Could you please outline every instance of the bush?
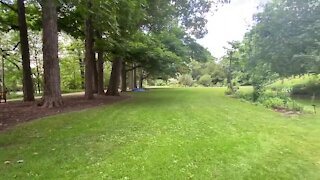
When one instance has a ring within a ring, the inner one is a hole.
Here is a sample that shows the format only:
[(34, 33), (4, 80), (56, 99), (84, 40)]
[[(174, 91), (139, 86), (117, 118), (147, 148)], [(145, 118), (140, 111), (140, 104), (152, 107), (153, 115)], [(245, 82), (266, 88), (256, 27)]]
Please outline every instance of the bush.
[(178, 80), (174, 78), (170, 78), (169, 80), (168, 78), (168, 85), (173, 87), (177, 87), (179, 83), (179, 81)]
[[(275, 109), (278, 108), (283, 108), (288, 110), (299, 111), (303, 111), (303, 106), (299, 104), (295, 101), (290, 98), (290, 93), (286, 91), (279, 91), (265, 90), (259, 89), (258, 91), (250, 92), (243, 92), (239, 91), (234, 94), (234, 97), (246, 100), (246, 101), (250, 101), (254, 102), (258, 104), (261, 104), (266, 107)], [(256, 92), (256, 97), (255, 95)]]
[(167, 85), (165, 81), (161, 79), (158, 79), (154, 81), (154, 85), (157, 86), (166, 86)]
[(234, 95), (234, 93), (232, 89), (228, 88), (227, 89), (225, 92), (225, 95)]
[(234, 95), (234, 97), (241, 99), (243, 99), (247, 101), (253, 101), (253, 96), (251, 92), (247, 93), (239, 91), (237, 91)]
[(194, 81), (191, 75), (187, 74), (183, 74), (185, 75), (181, 75), (178, 79), (179, 83), (180, 84), (184, 86), (188, 86), (191, 87), (193, 85)]
[(278, 97), (271, 97), (273, 98), (268, 98), (259, 100), (261, 104), (263, 104), (265, 107), (270, 108), (285, 108), (285, 105), (284, 100)]
[(206, 75), (201, 76), (198, 82), (200, 84), (206, 87), (210, 86), (212, 83), (212, 79), (210, 75), (208, 74), (204, 74)]

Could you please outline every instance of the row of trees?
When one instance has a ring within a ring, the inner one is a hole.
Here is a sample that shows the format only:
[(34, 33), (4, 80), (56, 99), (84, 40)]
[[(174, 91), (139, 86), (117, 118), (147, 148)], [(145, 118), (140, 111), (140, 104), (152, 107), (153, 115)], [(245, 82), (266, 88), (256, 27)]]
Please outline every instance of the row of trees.
[[(43, 96), (41, 106), (46, 107), (54, 107), (63, 105), (61, 94), (60, 82), (61, 82), (58, 54), (58, 32), (62, 31), (76, 39), (80, 40), (80, 44), (84, 41), (84, 75), (81, 68), (81, 73), (84, 77), (85, 98), (92, 99), (94, 93), (104, 94), (104, 81), (103, 70), (105, 59), (110, 59), (112, 66), (107, 95), (119, 95), (118, 88), (122, 76), (122, 90), (126, 90), (128, 71), (140, 72), (140, 82), (142, 83), (144, 78), (151, 76), (162, 76), (177, 72), (190, 60), (207, 61), (210, 57), (208, 51), (198, 44), (193, 37), (200, 38), (205, 34), (206, 15), (212, 6), (226, 1), (189, 0), (183, 1), (161, 0), (139, 0), (135, 1), (119, 0), (112, 1), (94, 0), (62, 0), (58, 1), (46, 0), (31, 1), (18, 0), (14, 1), (8, 0), (0, 0), (1, 7), (0, 32), (20, 31), (20, 49), (22, 57), (23, 87), (24, 101), (34, 101), (34, 88), (31, 76), (29, 43), (28, 38), (28, 31), (43, 31)], [(79, 46), (74, 49), (79, 50)]]
[(299, 75), (309, 73), (316, 74), (320, 74), (320, 30), (320, 23), (319, 19), (320, 15), (320, 4), (318, 0), (307, 0), (303, 1), (297, 0), (273, 0), (262, 7), (262, 11), (254, 16), (255, 24), (251, 30), (246, 34), (242, 42), (231, 42), (228, 50), (228, 54), (224, 57), (226, 64), (229, 60), (230, 68), (229, 77), (231, 83), (233, 73), (239, 82), (247, 82), (254, 85), (255, 89), (258, 90), (265, 84), (276, 78), (283, 78), (295, 75)]

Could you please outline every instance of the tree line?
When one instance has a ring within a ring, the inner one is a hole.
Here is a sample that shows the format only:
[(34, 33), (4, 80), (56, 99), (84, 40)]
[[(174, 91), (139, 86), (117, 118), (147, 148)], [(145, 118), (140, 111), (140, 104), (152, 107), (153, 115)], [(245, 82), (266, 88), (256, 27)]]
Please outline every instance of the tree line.
[(230, 46), (227, 55), (223, 57), (225, 64), (230, 64), (230, 72), (228, 78), (241, 83), (253, 85), (256, 91), (260, 91), (266, 85), (278, 78), (284, 78), (296, 75), (311, 74), (318, 75), (320, 71), (320, 23), (319, 19), (320, 15), (320, 2), (317, 0), (307, 0), (303, 1), (297, 0), (273, 0), (260, 7), (260, 12), (254, 15), (254, 24), (250, 31), (246, 33), (242, 41), (230, 42)]
[[(196, 42), (196, 38), (202, 38), (207, 32), (205, 26), (207, 21), (206, 16), (212, 8), (219, 4), (229, 2), (225, 0), (210, 1), (206, 0), (188, 0), (184, 1), (174, 0), (138, 0), (134, 1), (120, 0), (107, 1), (99, 0), (63, 0), (58, 1), (52, 0), (0, 0), (1, 19), (0, 32), (7, 33), (14, 31), (19, 32), (19, 44), (21, 56), (24, 101), (34, 101), (34, 88), (30, 63), (30, 44), (29, 33), (35, 31), (42, 31), (43, 94), (41, 106), (46, 107), (57, 107), (63, 105), (60, 83), (61, 83), (59, 58), (58, 33), (63, 32), (77, 40), (82, 44), (84, 56), (84, 66), (80, 73), (84, 78), (85, 98), (90, 99), (94, 98), (94, 93), (115, 96), (119, 95), (118, 89), (120, 85), (124, 92), (127, 88), (127, 80), (129, 75), (139, 73), (140, 85), (146, 77), (155, 76), (165, 76), (176, 73), (179, 69), (183, 69), (190, 60), (205, 61), (211, 58), (210, 53)], [(106, 93), (104, 91), (104, 63), (107, 58), (112, 62), (110, 79)], [(79, 50), (80, 46), (73, 48)], [(134, 85), (137, 82), (135, 78)]]

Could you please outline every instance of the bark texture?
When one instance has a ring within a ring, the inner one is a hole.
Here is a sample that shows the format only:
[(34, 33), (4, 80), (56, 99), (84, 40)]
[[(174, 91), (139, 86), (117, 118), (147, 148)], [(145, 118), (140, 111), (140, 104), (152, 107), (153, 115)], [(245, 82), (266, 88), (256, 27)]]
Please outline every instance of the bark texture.
[(81, 55), (79, 55), (79, 64), (80, 70), (81, 84), (81, 88), (84, 89), (85, 89), (85, 76), (84, 65), (83, 58), (82, 60)]
[(124, 61), (122, 62), (121, 75), (121, 90), (122, 92), (126, 92), (127, 90), (127, 79), (126, 66), (126, 62)]
[(113, 62), (112, 65), (111, 75), (110, 77), (108, 89), (106, 93), (106, 95), (113, 96), (118, 96), (120, 95), (118, 90), (120, 83), (121, 68), (122, 64), (122, 58), (120, 57), (115, 57)]
[(42, 106), (51, 108), (54, 107), (60, 107), (63, 103), (61, 94), (60, 81), (60, 70), (58, 56), (58, 41), (57, 20), (57, 16), (56, 5), (55, 1), (49, 0), (43, 0), (41, 4), (42, 6), (43, 38), (43, 55), (44, 77), (44, 94), (42, 100)]
[(93, 60), (93, 93), (98, 93), (98, 74), (97, 65), (98, 65), (97, 61), (95, 57), (95, 54), (93, 54), (92, 57), (93, 57), (92, 62)]
[(140, 71), (139, 82), (139, 88), (143, 88), (143, 84), (144, 76), (142, 68)]
[(133, 88), (137, 88), (137, 73), (136, 69), (137, 68), (133, 69)]
[[(93, 57), (92, 57), (94, 53), (93, 49), (94, 43), (93, 36), (93, 32), (92, 15), (89, 14), (87, 17), (85, 24), (85, 69), (85, 95), (86, 99), (92, 99), (94, 98), (93, 93), (93, 71), (94, 66)], [(91, 1), (92, 0), (89, 0), (88, 3), (88, 9), (91, 9), (92, 6)]]
[(32, 77), (32, 72), (30, 66), (30, 56), (29, 47), (28, 36), (26, 20), (25, 9), (24, 0), (17, 0), (18, 13), (18, 17), (20, 36), (20, 48), (22, 59), (23, 79), (23, 100), (26, 101), (34, 101), (34, 91)]
[(97, 69), (98, 71), (98, 93), (99, 95), (103, 95), (104, 93), (104, 64), (103, 51), (100, 50), (98, 53)]

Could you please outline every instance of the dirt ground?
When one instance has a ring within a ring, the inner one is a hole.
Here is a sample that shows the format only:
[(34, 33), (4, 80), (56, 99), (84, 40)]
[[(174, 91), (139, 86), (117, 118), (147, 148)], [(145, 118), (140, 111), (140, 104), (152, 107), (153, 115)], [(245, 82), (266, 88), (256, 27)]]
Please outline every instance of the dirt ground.
[(39, 118), (57, 114), (62, 113), (81, 110), (90, 108), (102, 105), (111, 104), (124, 100), (129, 98), (129, 96), (120, 96), (116, 97), (108, 96), (97, 96), (92, 100), (86, 100), (83, 95), (72, 95), (68, 96), (63, 96), (64, 107), (54, 108), (49, 109), (47, 108), (42, 108), (37, 105), (40, 100), (36, 100), (35, 102), (27, 102), (15, 101), (4, 103), (0, 103), (0, 131), (7, 129), (16, 125), (22, 123), (37, 119)]

